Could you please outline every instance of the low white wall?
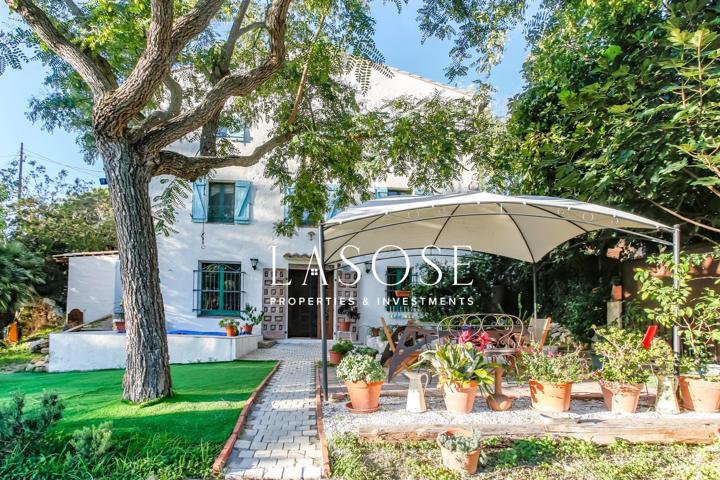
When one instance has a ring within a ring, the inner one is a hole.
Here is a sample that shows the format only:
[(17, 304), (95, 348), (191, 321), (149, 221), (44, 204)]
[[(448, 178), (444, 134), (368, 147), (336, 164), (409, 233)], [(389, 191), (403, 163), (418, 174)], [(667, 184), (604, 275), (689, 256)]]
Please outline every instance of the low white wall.
[[(107, 331), (109, 332), (83, 332), (50, 334), (49, 367), (50, 372), (99, 370), (106, 369), (125, 368), (126, 335)], [(254, 335), (232, 337), (193, 335), (168, 335), (170, 362), (175, 364), (188, 363), (231, 361), (239, 358), (257, 349), (257, 342), (261, 337)]]

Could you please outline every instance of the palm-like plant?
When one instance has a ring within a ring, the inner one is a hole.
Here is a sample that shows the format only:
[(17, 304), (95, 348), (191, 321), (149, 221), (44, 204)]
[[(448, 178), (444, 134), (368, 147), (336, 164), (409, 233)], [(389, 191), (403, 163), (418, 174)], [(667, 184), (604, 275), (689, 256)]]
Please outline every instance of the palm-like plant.
[(36, 286), (44, 283), (43, 274), (43, 260), (26, 249), (24, 245), (18, 242), (0, 240), (0, 311), (16, 312), (23, 306), (37, 297)]
[(489, 371), (496, 365), (485, 361), (483, 353), (470, 342), (461, 344), (451, 343), (438, 345), (436, 349), (422, 352), (419, 357), (418, 362), (413, 366), (428, 366), (432, 373), (438, 377), (440, 384), (456, 387), (468, 387), (472, 381), (476, 381), (480, 390), (486, 393), (490, 393), (490, 386), (494, 380)]

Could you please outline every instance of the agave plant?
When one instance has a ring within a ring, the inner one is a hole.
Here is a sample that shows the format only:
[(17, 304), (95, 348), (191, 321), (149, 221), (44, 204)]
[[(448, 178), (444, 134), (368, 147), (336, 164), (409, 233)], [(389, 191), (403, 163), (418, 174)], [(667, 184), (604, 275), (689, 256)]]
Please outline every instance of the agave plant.
[(414, 367), (427, 366), (433, 374), (437, 376), (441, 385), (449, 385), (457, 387), (467, 387), (472, 381), (476, 381), (480, 390), (486, 393), (490, 393), (489, 385), (493, 384), (494, 378), (489, 371), (496, 366), (485, 361), (483, 353), (470, 342), (459, 344), (455, 343), (441, 344), (435, 349), (422, 352)]

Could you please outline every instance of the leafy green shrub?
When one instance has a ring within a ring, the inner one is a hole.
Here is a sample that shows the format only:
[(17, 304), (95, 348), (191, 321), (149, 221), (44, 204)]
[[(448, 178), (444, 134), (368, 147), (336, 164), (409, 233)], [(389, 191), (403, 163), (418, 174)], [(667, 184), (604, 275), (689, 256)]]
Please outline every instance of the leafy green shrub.
[(344, 339), (336, 340), (331, 348), (331, 351), (337, 353), (341, 354), (345, 354), (353, 350), (354, 346), (352, 342), (348, 340)]
[(567, 353), (554, 353), (549, 351), (545, 352), (536, 348), (522, 352), (518, 361), (518, 367), (524, 379), (552, 383), (564, 383), (580, 381), (586, 377), (588, 368), (585, 359), (580, 356), (580, 352), (576, 351)]
[[(495, 267), (501, 260), (490, 255), (484, 254), (474, 254), (463, 257), (462, 264), (458, 265), (457, 277), (459, 284), (473, 283), (469, 285), (454, 285), (454, 266), (450, 263), (438, 264), (443, 276), (436, 285), (424, 285), (418, 282), (412, 285), (411, 289), (413, 298), (439, 298), (457, 299), (453, 302), (437, 302), (433, 305), (428, 302), (419, 302), (417, 307), (421, 314), (423, 322), (429, 322), (438, 323), (444, 318), (451, 315), (466, 313), (489, 312), (497, 310), (497, 306), (492, 304), (492, 286), (495, 276)], [(437, 271), (428, 265), (424, 264), (420, 268), (419, 274), (425, 283), (434, 283), (437, 279)]]
[(378, 355), (378, 350), (372, 347), (366, 346), (355, 346), (349, 354), (358, 355), (366, 355), (372, 357), (370, 358), (374, 358)]
[[(669, 282), (649, 270), (636, 270), (635, 278), (640, 282), (640, 295), (643, 300), (651, 300), (657, 304), (644, 310), (649, 318), (668, 328), (679, 327), (679, 334), (684, 344), (686, 355), (680, 365), (688, 372), (704, 378), (708, 377), (708, 364), (712, 363), (715, 355), (715, 343), (720, 341), (720, 294), (716, 289), (705, 288), (700, 295), (694, 296), (690, 283), (692, 279), (691, 270), (701, 265), (709, 254), (699, 254), (683, 255), (679, 263), (675, 263), (671, 255), (662, 254), (647, 258), (649, 264), (672, 272), (679, 285), (677, 289)], [(720, 251), (715, 251), (712, 255), (713, 260), (720, 257)], [(710, 380), (717, 380), (711, 373)], [(720, 285), (719, 279), (715, 285)]]
[(74, 451), (76, 457), (86, 460), (98, 459), (108, 452), (112, 444), (112, 437), (111, 422), (106, 422), (99, 425), (88, 426), (74, 432), (69, 442)]
[(477, 350), (471, 342), (461, 344), (453, 343), (438, 345), (435, 350), (430, 350), (422, 352), (415, 366), (428, 365), (433, 374), (438, 376), (440, 384), (465, 387), (472, 381), (476, 381), (481, 390), (490, 393), (489, 386), (495, 380), (488, 371), (493, 365), (485, 362), (483, 353)]
[(15, 312), (38, 296), (36, 287), (43, 284), (45, 280), (42, 270), (43, 266), (43, 259), (28, 250), (22, 243), (15, 241), (9, 241), (0, 238), (0, 311), (9, 312)]
[(339, 379), (351, 382), (361, 382), (372, 383), (381, 381), (385, 378), (385, 373), (380, 363), (370, 356), (364, 355), (346, 355), (337, 368), (337, 376)]
[(41, 399), (40, 406), (30, 413), (25, 410), (25, 397), (17, 391), (12, 397), (10, 404), (0, 408), (0, 461), (18, 452), (22, 452), (22, 456), (32, 455), (38, 451), (47, 438), (48, 432), (62, 417), (63, 405), (59, 400), (58, 395), (54, 393), (43, 392)]
[(612, 326), (605, 328), (596, 329), (597, 335), (602, 339), (594, 344), (594, 351), (602, 358), (602, 368), (592, 375), (601, 380), (626, 384), (635, 384), (646, 383), (652, 375), (651, 367), (655, 366), (659, 373), (667, 373), (671, 371), (673, 358), (672, 351), (667, 343), (660, 339), (655, 339), (647, 350), (643, 346), (643, 334), (636, 331), (627, 330)]
[(439, 434), (437, 438), (441, 446), (453, 452), (464, 453), (470, 453), (480, 448), (481, 442), (481, 433), (474, 429), (471, 435), (457, 435), (452, 433), (446, 432)]

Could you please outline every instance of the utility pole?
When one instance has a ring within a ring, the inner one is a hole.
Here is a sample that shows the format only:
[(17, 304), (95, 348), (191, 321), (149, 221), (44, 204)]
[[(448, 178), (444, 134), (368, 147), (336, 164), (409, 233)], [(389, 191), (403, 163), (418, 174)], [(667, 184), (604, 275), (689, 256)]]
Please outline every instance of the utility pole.
[(24, 152), (24, 144), (25, 143), (21, 142), (20, 149), (19, 161), (18, 184), (18, 191), (17, 195), (18, 197), (18, 201), (22, 199), (23, 174)]

